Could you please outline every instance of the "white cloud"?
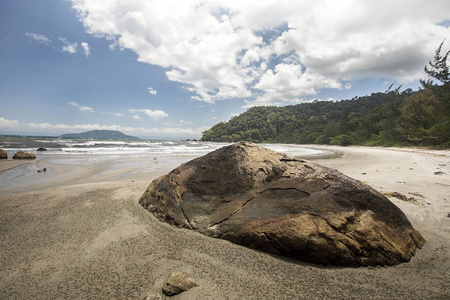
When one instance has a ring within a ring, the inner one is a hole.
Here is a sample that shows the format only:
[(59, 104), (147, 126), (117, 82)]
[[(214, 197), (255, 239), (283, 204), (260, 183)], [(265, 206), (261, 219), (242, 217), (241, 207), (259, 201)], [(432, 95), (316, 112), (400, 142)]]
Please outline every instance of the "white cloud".
[(63, 52), (67, 52), (72, 54), (77, 52), (77, 46), (78, 44), (76, 42), (71, 44), (64, 38), (59, 38), (59, 39), (63, 44), (64, 42), (64, 46), (62, 46), (62, 50)]
[(90, 54), (90, 50), (89, 46), (87, 42), (83, 42), (82, 41), (81, 46), (86, 57), (88, 57)]
[(106, 112), (102, 112), (101, 114), (110, 115), (119, 116), (123, 116), (123, 114), (119, 113)]
[(132, 119), (138, 120), (142, 120), (142, 117), (140, 115), (136, 114), (132, 116)]
[(190, 121), (180, 120), (180, 123), (186, 125), (193, 125), (193, 121)]
[(10, 120), (0, 117), (0, 128), (17, 128), (19, 126), (20, 122), (16, 120)]
[(140, 119), (140, 117), (138, 114), (138, 113), (142, 113), (154, 120), (159, 120), (168, 117), (168, 114), (161, 110), (157, 110), (141, 109), (129, 109), (128, 112), (136, 114), (132, 117), (135, 119)]
[(73, 5), (88, 32), (97, 36), (103, 36), (122, 49), (126, 48), (136, 52), (140, 61), (166, 68), (166, 74), (169, 80), (181, 82), (193, 93), (192, 99), (209, 102), (237, 98), (245, 99), (249, 105), (267, 105), (301, 101), (325, 88), (343, 89), (349, 87), (348, 82), (364, 78), (388, 78), (401, 83), (411, 82), (423, 77), (423, 67), (433, 55), (434, 51), (443, 39), (450, 39), (450, 29), (439, 24), (449, 20), (450, 2), (445, 0), (423, 1), (394, 1), (308, 0), (302, 1), (276, 0), (258, 1), (226, 0), (178, 0), (154, 2), (134, 0), (124, 1), (72, 0)]
[(47, 45), (51, 44), (51, 40), (47, 37), (43, 35), (39, 34), (26, 32), (25, 35), (30, 38), (38, 42), (43, 43)]
[(151, 128), (145, 127), (130, 127), (115, 125), (85, 124), (77, 124), (73, 125), (65, 124), (37, 123), (32, 123), (22, 122), (15, 120), (10, 120), (0, 117), (0, 130), (5, 131), (11, 131), (13, 128), (15, 133), (20, 132), (31, 132), (39, 134), (60, 134), (70, 132), (79, 132), (93, 130), (117, 130), (128, 134), (140, 136), (169, 137), (200, 137), (203, 132), (211, 127), (205, 126), (196, 128), (176, 127), (155, 127)]
[(71, 105), (71, 106), (75, 107), (81, 111), (83, 111), (94, 112), (93, 108), (86, 106), (82, 106), (80, 105), (76, 102), (68, 102), (67, 104)]
[(148, 93), (153, 94), (151, 95), (156, 95), (157, 93), (158, 92), (151, 87), (148, 88)]

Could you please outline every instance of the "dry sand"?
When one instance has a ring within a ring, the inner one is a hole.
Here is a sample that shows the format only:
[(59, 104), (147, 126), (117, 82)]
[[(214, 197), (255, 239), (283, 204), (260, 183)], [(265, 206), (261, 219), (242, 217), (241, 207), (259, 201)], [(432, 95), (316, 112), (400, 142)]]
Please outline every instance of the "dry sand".
[[(410, 262), (391, 267), (361, 268), (346, 268), (315, 265), (264, 253), (233, 244), (227, 241), (210, 238), (189, 230), (175, 228), (160, 222), (138, 204), (138, 200), (151, 180), (193, 157), (165, 158), (135, 158), (123, 160), (101, 159), (93, 157), (54, 159), (47, 158), (0, 173), (0, 299), (142, 299), (146, 296), (160, 291), (163, 284), (171, 272), (179, 270), (187, 272), (197, 279), (200, 286), (172, 298), (179, 299), (450, 299), (450, 172), (450, 151), (442, 151), (348, 147), (310, 147), (339, 151), (344, 154), (340, 158), (317, 161), (367, 183), (382, 192), (398, 192), (417, 199), (418, 205), (391, 198), (406, 214), (415, 228), (421, 232), (427, 242)], [(42, 167), (47, 167), (47, 173), (37, 173)]]

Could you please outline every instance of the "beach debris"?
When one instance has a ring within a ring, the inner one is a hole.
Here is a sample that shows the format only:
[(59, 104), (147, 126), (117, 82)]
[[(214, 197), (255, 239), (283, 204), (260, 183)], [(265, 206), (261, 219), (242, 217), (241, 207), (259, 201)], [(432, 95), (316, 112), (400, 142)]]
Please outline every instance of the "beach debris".
[(20, 151), (14, 154), (13, 159), (36, 159), (36, 156), (34, 154)]
[(0, 159), (6, 159), (8, 158), (7, 153), (7, 152), (1, 149), (0, 150)]
[(215, 289), (216, 289), (218, 285), (216, 283), (215, 285), (212, 289), (210, 293), (206, 293), (203, 295), (210, 296), (212, 300), (213, 298), (214, 300), (213, 293)]
[(417, 196), (423, 198), (425, 198), (423, 195), (417, 192), (410, 192), (408, 193), (414, 196)]
[[(389, 192), (383, 194), (387, 197), (393, 197), (406, 202), (410, 202), (416, 204), (418, 204), (418, 202), (416, 198), (414, 197), (408, 197), (405, 195), (398, 192)], [(414, 193), (409, 193), (412, 194)]]
[(36, 171), (39, 173), (48, 171), (47, 170), (46, 167), (45, 169), (44, 167), (41, 171), (40, 169)]
[(221, 148), (202, 157), (191, 160), (152, 182), (139, 200), (140, 204), (162, 221), (181, 227), (192, 229), (209, 236), (228, 240), (234, 243), (272, 253), (294, 257), (301, 260), (328, 265), (364, 266), (391, 265), (409, 261), (417, 249), (422, 247), (425, 241), (418, 231), (414, 229), (403, 212), (383, 195), (374, 189), (335, 170), (304, 160), (273, 151), (251, 143), (243, 142)]
[(195, 287), (199, 286), (196, 280), (192, 277), (185, 273), (180, 271), (176, 271), (171, 274), (167, 281), (162, 289), (163, 294), (167, 296), (173, 296), (179, 294), (192, 288)]
[(445, 173), (441, 171), (434, 172), (435, 175), (441, 175), (445, 174)]

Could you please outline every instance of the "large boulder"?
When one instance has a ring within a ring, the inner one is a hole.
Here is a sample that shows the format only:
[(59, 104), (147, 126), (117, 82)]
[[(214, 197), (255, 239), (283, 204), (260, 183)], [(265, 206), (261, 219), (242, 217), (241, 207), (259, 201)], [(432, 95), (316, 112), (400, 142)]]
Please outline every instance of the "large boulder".
[(13, 159), (36, 159), (35, 155), (31, 153), (21, 151), (14, 153)]
[(7, 157), (7, 152), (1, 149), (0, 150), (0, 159), (7, 159), (8, 155)]
[(417, 248), (421, 248), (425, 242), (419, 232), (413, 228), (404, 213), (384, 196), (370, 187), (339, 172), (320, 165), (283, 154), (249, 143), (238, 143), (220, 149), (184, 164), (152, 182), (138, 202), (161, 220), (180, 227), (190, 228), (209, 236), (228, 240), (232, 242), (272, 253), (285, 255), (316, 263), (353, 266), (382, 265), (393, 265), (410, 260)]

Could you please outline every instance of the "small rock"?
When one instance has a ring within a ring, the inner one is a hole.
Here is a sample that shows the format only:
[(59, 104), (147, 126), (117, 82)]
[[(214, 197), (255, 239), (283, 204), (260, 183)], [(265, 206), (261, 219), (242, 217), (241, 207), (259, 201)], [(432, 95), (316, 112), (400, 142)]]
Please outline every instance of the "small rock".
[(156, 294), (148, 295), (148, 296), (143, 299), (145, 300), (161, 300), (163, 299), (161, 294), (159, 293), (154, 293)]
[(7, 152), (1, 149), (0, 150), (0, 159), (7, 159)]
[(47, 151), (47, 149), (45, 148), (38, 148), (37, 151)]
[(164, 286), (162, 290), (163, 293), (167, 296), (171, 296), (179, 294), (192, 288), (198, 286), (198, 284), (196, 280), (185, 273), (184, 273), (180, 271), (175, 271), (177, 272), (172, 273), (169, 278), (167, 282)]
[(34, 154), (20, 151), (16, 153), (15, 153), (13, 157), (13, 159), (36, 159), (35, 155)]
[(444, 172), (440, 171), (436, 172), (433, 173), (436, 175), (441, 175), (446, 174)]
[(42, 171), (45, 172), (48, 170), (45, 168), (44, 167)]

